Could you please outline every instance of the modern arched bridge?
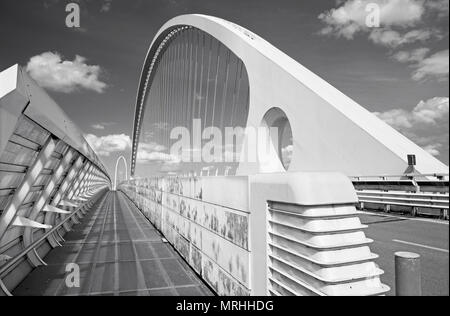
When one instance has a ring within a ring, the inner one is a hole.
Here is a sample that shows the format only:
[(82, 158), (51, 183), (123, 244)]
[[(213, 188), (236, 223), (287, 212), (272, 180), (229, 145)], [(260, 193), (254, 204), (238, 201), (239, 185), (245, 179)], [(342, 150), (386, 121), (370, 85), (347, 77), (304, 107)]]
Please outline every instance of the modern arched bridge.
[[(0, 73), (0, 291), (4, 295), (373, 295), (387, 294), (389, 287), (381, 282), (384, 267), (377, 264), (382, 259), (372, 252), (373, 239), (367, 238), (357, 208), (418, 213), (427, 212), (448, 219), (448, 167), (326, 82), (252, 32), (222, 19), (200, 15), (183, 15), (168, 21), (154, 37), (144, 62), (137, 94), (133, 130), (130, 176), (116, 186), (117, 167), (113, 180), (77, 127), (48, 95), (17, 65)], [(158, 155), (167, 162), (163, 170), (149, 170), (147, 162), (153, 160), (149, 148), (156, 136), (159, 148)]]

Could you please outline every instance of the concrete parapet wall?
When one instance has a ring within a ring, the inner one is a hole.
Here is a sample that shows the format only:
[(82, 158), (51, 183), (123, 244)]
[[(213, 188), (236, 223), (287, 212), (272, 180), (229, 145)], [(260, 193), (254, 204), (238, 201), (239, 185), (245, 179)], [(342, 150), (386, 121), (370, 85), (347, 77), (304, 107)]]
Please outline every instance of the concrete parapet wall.
[[(216, 195), (206, 188), (212, 184), (213, 178), (205, 179), (192, 177), (183, 179), (178, 178), (133, 180), (121, 185), (120, 189), (130, 197), (152, 223), (163, 233), (165, 237), (177, 250), (192, 267), (219, 295), (250, 295), (250, 285), (249, 218), (249, 214), (246, 210), (230, 207), (230, 205), (243, 206), (248, 203), (247, 194), (241, 194), (241, 199), (235, 198), (233, 194), (224, 196), (225, 191), (219, 189), (223, 194)], [(225, 196), (229, 196), (230, 203), (216, 204)], [(247, 183), (243, 177), (238, 181), (241, 185)], [(215, 179), (215, 181), (222, 181), (225, 185), (226, 179)], [(220, 182), (211, 187), (220, 188)]]
[(369, 244), (373, 241), (365, 237), (364, 228), (356, 214), (355, 206), (358, 200), (349, 178), (337, 173), (284, 173), (233, 177), (196, 177), (180, 178), (176, 177), (136, 179), (125, 182), (119, 186), (194, 269), (220, 295), (376, 295), (384, 293), (390, 289), (382, 284), (379, 277), (384, 273), (373, 261), (378, 257), (370, 251)]

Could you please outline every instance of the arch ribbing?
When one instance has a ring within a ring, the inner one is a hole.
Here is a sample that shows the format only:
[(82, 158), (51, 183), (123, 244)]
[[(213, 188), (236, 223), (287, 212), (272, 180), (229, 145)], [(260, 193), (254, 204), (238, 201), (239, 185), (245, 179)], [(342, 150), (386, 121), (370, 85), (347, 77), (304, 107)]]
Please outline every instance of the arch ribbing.
[[(225, 45), (205, 31), (192, 26), (178, 26), (170, 31), (162, 40), (155, 51), (150, 63), (146, 62), (142, 79), (141, 84), (142, 88), (139, 93), (136, 107), (132, 157), (131, 162), (133, 175), (136, 163), (138, 144), (151, 142), (146, 140), (149, 125), (152, 129), (150, 133), (164, 143), (158, 143), (165, 149), (164, 158), (174, 159), (173, 155), (167, 151), (174, 142), (169, 137), (170, 129), (182, 126), (193, 133), (195, 119), (203, 132), (210, 126), (218, 127), (222, 131), (227, 127), (245, 127), (248, 114), (249, 84), (248, 75), (242, 60), (238, 57)], [(144, 149), (140, 151), (140, 161), (155, 158)], [(192, 170), (197, 170), (201, 169), (193, 163)], [(235, 147), (242, 145), (236, 141)], [(235, 170), (238, 162), (233, 162)], [(216, 165), (216, 171), (220, 168)]]

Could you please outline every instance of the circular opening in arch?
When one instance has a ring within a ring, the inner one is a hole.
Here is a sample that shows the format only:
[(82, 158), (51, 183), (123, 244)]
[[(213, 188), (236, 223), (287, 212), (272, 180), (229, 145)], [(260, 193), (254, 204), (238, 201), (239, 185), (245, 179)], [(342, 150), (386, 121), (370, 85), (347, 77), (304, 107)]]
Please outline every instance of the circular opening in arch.
[(291, 162), (293, 151), (293, 142), (292, 129), (289, 121), (284, 111), (279, 108), (271, 108), (265, 115), (263, 121), (263, 125), (267, 127), (269, 131), (270, 135), (271, 141), (278, 155), (278, 157), (285, 170), (288, 170)]

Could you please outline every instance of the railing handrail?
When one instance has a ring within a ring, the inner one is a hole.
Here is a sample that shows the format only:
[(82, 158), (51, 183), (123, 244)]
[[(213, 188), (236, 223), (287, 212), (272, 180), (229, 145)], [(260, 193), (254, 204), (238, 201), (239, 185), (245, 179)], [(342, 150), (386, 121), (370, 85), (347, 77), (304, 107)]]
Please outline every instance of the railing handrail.
[[(356, 192), (360, 203), (372, 203), (376, 204), (400, 206), (411, 207), (415, 207), (429, 209), (434, 209), (449, 210), (449, 194), (444, 194), (402, 193), (393, 192), (373, 191), (357, 190)], [(425, 197), (426, 199), (416, 198), (420, 196), (421, 197)]]
[[(404, 174), (397, 174), (367, 175), (355, 175), (349, 176), (350, 179), (369, 178), (386, 178), (399, 177), (397, 178), (404, 177), (413, 177), (411, 178), (420, 177), (433, 177), (437, 178), (442, 177), (449, 177), (450, 175), (449, 173), (430, 173), (426, 174), (414, 173), (406, 173)], [(447, 180), (438, 180), (441, 181), (449, 181)]]
[(100, 190), (94, 197), (84, 203), (75, 210), (68, 216), (57, 225), (49, 230), (48, 232), (44, 233), (41, 237), (25, 248), (11, 259), (7, 261), (4, 265), (0, 266), (0, 280), (6, 271), (13, 266), (23, 257), (38, 246), (44, 241), (53, 233), (68, 221), (85, 206), (92, 201), (98, 198), (99, 194), (105, 190)]
[(374, 190), (367, 190), (361, 189), (363, 190), (356, 189), (357, 194), (365, 195), (365, 194), (369, 195), (374, 194), (372, 195), (395, 196), (416, 197), (427, 197), (439, 199), (448, 199), (450, 195), (447, 193), (417, 192), (419, 193), (410, 192), (392, 191), (384, 192), (386, 191)]

